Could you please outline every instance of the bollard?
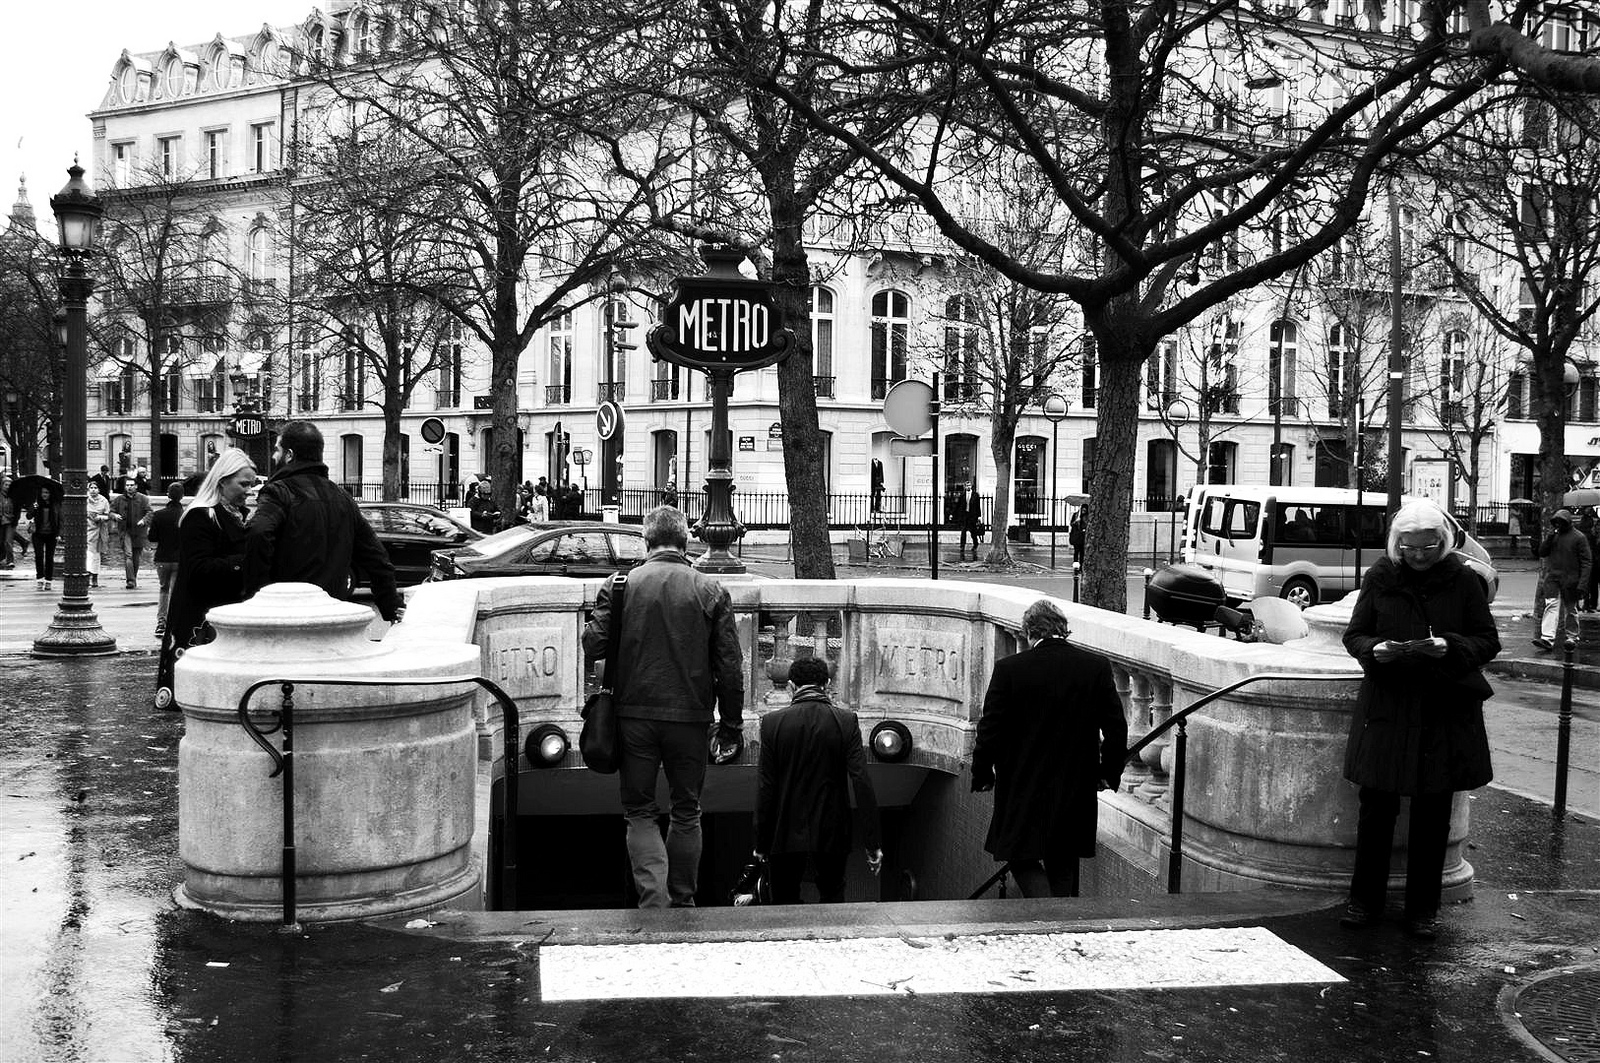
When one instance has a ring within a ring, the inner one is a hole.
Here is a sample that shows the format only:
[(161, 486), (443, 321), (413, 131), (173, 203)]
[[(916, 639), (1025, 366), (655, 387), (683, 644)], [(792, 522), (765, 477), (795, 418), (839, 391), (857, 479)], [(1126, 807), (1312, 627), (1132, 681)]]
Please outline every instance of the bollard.
[(1151, 608), (1148, 593), (1150, 584), (1154, 574), (1153, 569), (1147, 568), (1143, 570), (1144, 590), (1143, 619), (1149, 620), (1151, 616)]
[(1559, 822), (1565, 817), (1570, 751), (1570, 740), (1572, 716), (1572, 693), (1576, 640), (1569, 638), (1564, 644), (1562, 689), (1558, 720), (1558, 743), (1556, 757), (1556, 771), (1553, 810), (1553, 817)]
[(1080, 562), (1074, 561), (1072, 567), (1072, 601), (1077, 604), (1080, 600), (1079, 583), (1081, 566)]

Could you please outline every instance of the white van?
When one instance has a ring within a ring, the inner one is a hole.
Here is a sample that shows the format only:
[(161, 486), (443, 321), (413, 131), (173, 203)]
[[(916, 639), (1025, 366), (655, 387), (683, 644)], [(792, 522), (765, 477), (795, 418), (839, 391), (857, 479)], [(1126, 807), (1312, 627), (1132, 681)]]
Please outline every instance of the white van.
[[(1341, 597), (1359, 586), (1357, 566), (1363, 574), (1386, 550), (1386, 494), (1363, 491), (1359, 507), (1355, 490), (1333, 488), (1200, 484), (1190, 488), (1185, 516), (1182, 555), (1185, 562), (1203, 567), (1219, 580), (1230, 600), (1243, 601), (1265, 596), (1280, 596), (1303, 608)], [(1450, 517), (1453, 551), (1482, 581), (1491, 602), (1497, 592), (1498, 577), (1486, 550)]]

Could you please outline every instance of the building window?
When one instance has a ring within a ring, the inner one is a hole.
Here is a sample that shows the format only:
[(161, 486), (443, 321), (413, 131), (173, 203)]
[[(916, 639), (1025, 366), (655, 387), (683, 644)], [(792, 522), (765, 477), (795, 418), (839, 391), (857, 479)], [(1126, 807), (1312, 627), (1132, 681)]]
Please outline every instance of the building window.
[(178, 136), (157, 137), (157, 149), (158, 163), (162, 177), (170, 180), (178, 178), (181, 165), (182, 138)]
[(834, 396), (834, 316), (835, 298), (831, 290), (824, 287), (812, 287), (810, 291), (809, 315), (810, 319), (813, 357), (813, 374), (817, 381), (818, 395), (828, 397)]
[(1176, 499), (1177, 454), (1175, 442), (1170, 439), (1153, 439), (1147, 443), (1147, 477), (1145, 494), (1146, 510), (1150, 512), (1164, 512), (1174, 508)]
[(1043, 515), (1044, 509), (1041, 499), (1044, 492), (1044, 459), (1046, 452), (1046, 439), (1038, 436), (1020, 436), (1015, 442), (1013, 469), (1013, 493), (1016, 515), (1020, 517)]
[(1506, 406), (1508, 419), (1522, 419), (1528, 416), (1525, 412), (1526, 406), (1527, 378), (1525, 373), (1519, 370), (1509, 374), (1507, 386)]
[(1178, 398), (1177, 364), (1178, 342), (1169, 339), (1161, 342), (1146, 364), (1147, 407), (1151, 410), (1164, 410)]
[(179, 412), (181, 400), (181, 389), (182, 374), (179, 366), (175, 360), (170, 360), (163, 372), (161, 393), (162, 405), (162, 412), (166, 414), (175, 414)]
[(909, 296), (899, 290), (886, 290), (875, 293), (871, 305), (872, 318), (870, 328), (871, 374), (872, 400), (882, 400), (891, 384), (906, 379), (907, 357), (909, 342)]
[(251, 139), (250, 145), (251, 157), (251, 168), (253, 173), (265, 173), (271, 168), (272, 158), (272, 146), (274, 123), (267, 122), (250, 125)]
[(549, 372), (547, 377), (546, 394), (546, 404), (569, 404), (572, 400), (572, 382), (574, 327), (572, 311), (561, 312), (547, 325), (548, 339), (548, 358)]
[(1334, 323), (1328, 329), (1326, 349), (1326, 373), (1327, 413), (1330, 418), (1341, 418), (1343, 414), (1344, 397), (1348, 391), (1347, 384), (1351, 370), (1351, 353), (1347, 341), (1348, 332), (1343, 324)]
[(253, 288), (260, 289), (271, 287), (271, 234), (265, 226), (257, 226), (250, 231), (247, 238), (247, 276)]
[(452, 408), (461, 405), (462, 357), (464, 327), (460, 321), (452, 319), (445, 328), (444, 338), (436, 353), (437, 377), (437, 408)]
[(1464, 393), (1467, 347), (1467, 336), (1464, 331), (1452, 330), (1444, 336), (1440, 376), (1440, 382), (1438, 411), (1441, 424), (1454, 424), (1464, 420)]
[(1082, 492), (1091, 493), (1096, 463), (1097, 437), (1086, 437), (1082, 443)]
[(359, 14), (355, 19), (352, 32), (352, 54), (359, 57), (367, 56), (372, 50), (371, 22), (365, 14)]
[(1277, 416), (1298, 416), (1298, 406), (1296, 396), (1297, 324), (1286, 320), (1276, 320), (1269, 325), (1269, 412)]
[(1083, 343), (1082, 372), (1080, 390), (1080, 406), (1085, 409), (1092, 409), (1096, 407), (1097, 394), (1098, 360), (1097, 338), (1090, 334), (1084, 334)]
[(320, 408), (322, 399), (322, 374), (319, 354), (315, 350), (307, 349), (302, 352), (300, 366), (300, 411), (311, 412)]
[(113, 182), (120, 187), (128, 186), (130, 180), (133, 151), (133, 144), (125, 142), (111, 145)]
[(1229, 440), (1210, 443), (1207, 455), (1207, 483), (1236, 483), (1237, 444)]
[[(352, 332), (347, 334), (343, 354), (341, 409), (346, 412), (359, 410), (365, 400), (365, 389), (366, 377), (363, 351), (359, 334)], [(354, 482), (359, 483), (359, 475)]]
[(206, 176), (210, 179), (218, 179), (226, 176), (226, 132), (218, 130), (204, 132), (204, 141)]
[(978, 324), (978, 303), (971, 295), (958, 295), (948, 299), (945, 304), (943, 375), (943, 400), (949, 402), (973, 402), (978, 398), (979, 388), (978, 370), (981, 353), (981, 331)]

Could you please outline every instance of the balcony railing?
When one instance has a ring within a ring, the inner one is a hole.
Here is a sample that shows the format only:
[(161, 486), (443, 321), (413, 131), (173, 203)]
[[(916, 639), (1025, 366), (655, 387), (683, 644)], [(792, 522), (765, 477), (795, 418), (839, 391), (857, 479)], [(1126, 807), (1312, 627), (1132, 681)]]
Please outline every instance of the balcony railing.
[(950, 403), (972, 403), (978, 401), (982, 392), (981, 386), (975, 381), (969, 380), (953, 380), (947, 379), (943, 384), (943, 401)]
[(1299, 398), (1295, 396), (1271, 396), (1268, 402), (1268, 413), (1274, 416), (1283, 417), (1301, 417), (1301, 404)]
[(650, 397), (652, 401), (677, 400), (680, 396), (680, 380), (676, 378), (667, 378), (665, 379), (655, 379), (651, 381)]
[(339, 412), (354, 412), (360, 410), (363, 404), (363, 400), (359, 397), (342, 394), (338, 396), (336, 405)]
[(597, 385), (597, 402), (620, 402), (624, 400), (626, 395), (626, 381), (608, 383), (602, 382)]
[(434, 398), (435, 409), (453, 409), (461, 405), (461, 393), (459, 389), (435, 389)]
[(222, 401), (215, 396), (197, 396), (195, 402), (197, 413), (217, 413), (222, 412)]
[(276, 296), (278, 282), (276, 278), (255, 278), (245, 280), (242, 294), (246, 300), (257, 299), (267, 299)]
[(1464, 422), (1466, 410), (1463, 401), (1445, 401), (1440, 404), (1440, 419), (1442, 424), (1458, 424)]
[(545, 405), (565, 405), (571, 403), (571, 387), (567, 385), (546, 385), (545, 390)]
[(202, 305), (226, 303), (232, 299), (233, 295), (230, 279), (226, 277), (200, 277), (173, 282), (166, 294), (168, 303), (172, 305)]
[(815, 397), (835, 399), (835, 390), (836, 378), (832, 376), (812, 376)]

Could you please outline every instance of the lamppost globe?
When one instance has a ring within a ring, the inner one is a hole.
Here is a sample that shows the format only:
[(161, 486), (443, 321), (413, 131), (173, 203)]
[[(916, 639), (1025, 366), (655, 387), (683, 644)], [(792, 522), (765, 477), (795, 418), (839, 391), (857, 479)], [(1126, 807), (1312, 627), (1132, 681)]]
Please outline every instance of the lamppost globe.
[[(58, 223), (60, 252), (64, 261), (58, 281), (64, 310), (56, 324), (57, 335), (65, 347), (60, 400), (62, 436), (60, 477), (64, 488), (60, 518), (60, 537), (64, 546), (62, 595), (50, 627), (33, 642), (32, 653), (41, 657), (105, 655), (116, 652), (116, 641), (102, 629), (88, 593), (90, 579), (87, 569), (87, 305), (94, 286), (86, 267), (98, 239), (104, 207), (84, 180), (84, 169), (75, 162), (68, 170), (70, 181), (49, 203)], [(46, 587), (54, 577), (48, 566), (44, 571)]]
[(87, 254), (93, 251), (98, 241), (104, 207), (83, 179), (85, 171), (76, 161), (68, 170), (70, 180), (49, 202), (58, 224), (60, 250), (69, 254)]

